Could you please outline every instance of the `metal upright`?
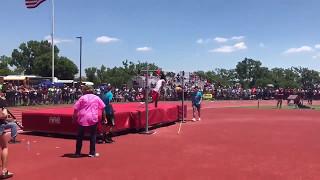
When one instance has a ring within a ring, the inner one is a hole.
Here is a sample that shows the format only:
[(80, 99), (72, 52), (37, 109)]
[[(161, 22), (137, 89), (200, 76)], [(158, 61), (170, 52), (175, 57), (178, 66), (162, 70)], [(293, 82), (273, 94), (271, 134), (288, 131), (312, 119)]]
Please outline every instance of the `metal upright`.
[[(142, 70), (142, 72), (146, 72), (145, 81), (145, 102), (146, 118), (146, 124), (145, 131), (141, 132), (141, 134), (145, 134), (150, 135), (155, 133), (155, 131), (149, 131), (149, 109), (148, 105), (149, 95), (150, 88), (149, 90), (149, 72), (150, 72), (148, 63), (147, 62), (147, 66), (145, 70)], [(154, 71), (153, 69), (152, 72)]]
[(149, 81), (148, 83), (149, 75), (149, 66), (147, 63), (146, 74), (146, 84), (145, 89), (146, 87), (145, 94), (145, 102), (146, 118), (146, 127), (145, 132), (148, 133), (149, 131), (148, 126), (149, 128), (149, 110), (148, 106), (149, 92)]
[(182, 84), (182, 105), (181, 109), (182, 115), (179, 125), (178, 131), (177, 134), (180, 134), (181, 129), (183, 121), (184, 122), (185, 122), (184, 119), (184, 112), (185, 114), (184, 109), (184, 76), (185, 74), (183, 70), (182, 72), (182, 82), (181, 80)]
[(184, 79), (185, 73), (186, 72), (182, 71), (182, 123), (184, 120)]

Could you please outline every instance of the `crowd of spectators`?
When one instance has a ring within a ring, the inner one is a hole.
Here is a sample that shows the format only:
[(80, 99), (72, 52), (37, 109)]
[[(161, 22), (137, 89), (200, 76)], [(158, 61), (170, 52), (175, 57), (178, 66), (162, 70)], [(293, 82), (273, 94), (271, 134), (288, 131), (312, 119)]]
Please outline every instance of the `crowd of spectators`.
[(257, 87), (245, 89), (242, 88), (237, 86), (233, 86), (235, 87), (222, 87), (212, 88), (212, 90), (208, 92), (211, 93), (216, 100), (242, 100), (259, 99), (268, 100), (275, 99), (277, 95), (277, 92), (282, 91), (283, 91), (283, 99), (287, 99), (290, 95), (298, 95), (300, 98), (305, 99), (311, 98), (314, 99), (320, 99), (320, 89), (310, 89), (312, 88), (304, 89), (280, 88), (267, 87), (263, 88)]
[(19, 105), (27, 106), (39, 104), (61, 104), (74, 103), (76, 99), (78, 99), (82, 94), (81, 89), (66, 86), (62, 87), (57, 87), (53, 86), (48, 88), (39, 86), (23, 86), (25, 85), (17, 86), (10, 83), (6, 83), (2, 88), (2, 92), (1, 96), (5, 97), (9, 106), (21, 106)]
[[(164, 87), (161, 92), (161, 100), (172, 101), (177, 100), (181, 100), (183, 92), (185, 100), (190, 100), (194, 86), (198, 86), (204, 94), (210, 94), (213, 100), (244, 100), (265, 99), (263, 100), (275, 99), (277, 92), (279, 89), (272, 86), (261, 88), (260, 87), (247, 89), (242, 88), (240, 84), (236, 84), (228, 87), (214, 84), (196, 77), (196, 78), (189, 77), (184, 79), (184, 82), (179, 75), (174, 77), (167, 77), (166, 85)], [(18, 86), (11, 83), (3, 84), (0, 96), (7, 98), (8, 106), (19, 106), (21, 105), (26, 106), (42, 104), (73, 104), (82, 94), (81, 88), (72, 87), (65, 85), (61, 87), (25, 86), (24, 85)], [(145, 89), (141, 87), (133, 87), (129, 88), (125, 86), (121, 87), (113, 87), (114, 101), (117, 102), (128, 102), (145, 101)], [(320, 99), (320, 89), (315, 88), (313, 89), (281, 89), (284, 95), (282, 99), (286, 99), (290, 95), (299, 95), (300, 98), (305, 99)], [(94, 93), (99, 96), (103, 95), (106, 86), (97, 86)], [(156, 84), (152, 83), (150, 85), (150, 90)]]

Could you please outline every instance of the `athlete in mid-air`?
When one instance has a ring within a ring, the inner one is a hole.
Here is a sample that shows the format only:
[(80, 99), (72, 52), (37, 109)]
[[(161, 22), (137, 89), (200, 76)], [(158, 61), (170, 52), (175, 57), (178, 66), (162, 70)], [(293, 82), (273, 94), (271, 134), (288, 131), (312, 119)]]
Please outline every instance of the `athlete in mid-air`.
[(166, 82), (166, 78), (163, 72), (162, 72), (160, 76), (160, 78), (157, 82), (155, 88), (153, 88), (151, 93), (152, 101), (153, 103), (154, 101), (154, 105), (157, 109), (158, 104), (158, 101), (160, 97), (161, 88), (162, 89)]

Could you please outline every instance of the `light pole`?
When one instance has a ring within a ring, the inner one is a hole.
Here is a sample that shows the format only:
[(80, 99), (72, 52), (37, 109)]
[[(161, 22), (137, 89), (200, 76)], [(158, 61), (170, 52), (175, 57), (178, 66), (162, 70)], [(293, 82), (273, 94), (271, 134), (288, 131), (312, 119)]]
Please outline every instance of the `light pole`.
[(79, 66), (81, 67), (79, 67), (80, 71), (79, 69), (80, 73), (80, 79), (79, 77), (80, 81), (80, 86), (81, 88), (82, 80), (82, 36), (80, 36), (75, 38), (81, 39), (80, 40), (80, 62)]

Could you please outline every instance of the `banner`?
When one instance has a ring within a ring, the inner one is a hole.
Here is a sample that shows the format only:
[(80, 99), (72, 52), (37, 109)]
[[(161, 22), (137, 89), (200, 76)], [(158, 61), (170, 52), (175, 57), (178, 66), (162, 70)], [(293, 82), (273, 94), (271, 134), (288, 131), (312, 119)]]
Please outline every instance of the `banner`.
[(203, 94), (203, 99), (206, 100), (212, 100), (213, 99), (213, 95), (211, 94)]

